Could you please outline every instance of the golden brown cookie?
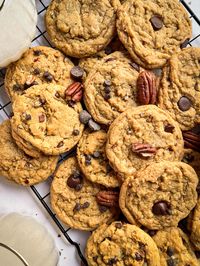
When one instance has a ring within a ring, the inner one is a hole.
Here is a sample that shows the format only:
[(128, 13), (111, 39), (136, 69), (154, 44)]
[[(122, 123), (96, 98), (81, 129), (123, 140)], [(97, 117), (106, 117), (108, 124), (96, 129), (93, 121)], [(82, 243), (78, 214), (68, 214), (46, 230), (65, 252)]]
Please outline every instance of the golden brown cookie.
[(118, 12), (117, 29), (119, 38), (134, 60), (134, 61), (145, 68), (155, 68), (163, 66), (172, 55), (186, 45), (188, 38), (190, 38), (192, 34), (191, 22), (187, 13), (179, 1), (169, 0), (150, 0), (146, 1), (142, 0), (126, 0)]
[[(51, 190), (51, 201), (52, 207), (59, 218), (67, 225), (72, 228), (89, 231), (94, 229), (98, 227), (102, 223), (111, 221), (117, 218), (119, 213), (118, 200), (118, 192), (113, 192), (109, 193), (109, 191), (105, 192), (105, 187), (94, 184), (87, 180), (81, 172), (77, 161), (75, 157), (72, 157), (63, 162), (59, 167), (56, 172), (52, 183)], [(105, 203), (104, 201), (104, 196), (110, 196)]]
[(26, 51), (18, 61), (11, 63), (7, 69), (5, 80), (5, 87), (11, 99), (13, 100), (13, 97), (23, 94), (26, 90), (28, 88), (34, 85), (47, 83), (52, 84), (57, 84), (65, 86), (69, 86), (72, 82), (70, 75), (70, 71), (73, 67), (73, 63), (64, 55), (59, 51), (49, 47), (43, 46), (36, 46)]
[(8, 179), (13, 181), (19, 184), (24, 186), (28, 186), (36, 184), (45, 180), (53, 173), (55, 169), (57, 164), (58, 158), (57, 156), (46, 156), (41, 154), (37, 159), (31, 157), (27, 155), (21, 150), (18, 147), (15, 143), (14, 139), (12, 138), (11, 131), (10, 121), (6, 119), (0, 126), (0, 137), (1, 135), (0, 142), (0, 174)]
[(118, 0), (95, 0), (97, 1), (89, 0), (80, 1), (72, 0), (71, 1), (65, 0), (53, 0), (47, 10), (45, 18), (47, 31), (50, 37), (51, 41), (55, 46), (66, 54), (70, 56), (79, 58), (89, 56), (94, 54), (106, 47), (107, 45), (115, 35), (116, 23), (116, 9), (119, 3)]
[(60, 85), (48, 84), (44, 84), (42, 85), (37, 85), (30, 88), (22, 95), (16, 98), (13, 104), (14, 115), (11, 120), (12, 127), (16, 134), (32, 145), (38, 150), (48, 155), (57, 155), (68, 151), (75, 146), (81, 137), (84, 126), (79, 119), (79, 114), (82, 110), (81, 104), (78, 102), (74, 102), (72, 106), (70, 101), (68, 103), (66, 96), (66, 88)]

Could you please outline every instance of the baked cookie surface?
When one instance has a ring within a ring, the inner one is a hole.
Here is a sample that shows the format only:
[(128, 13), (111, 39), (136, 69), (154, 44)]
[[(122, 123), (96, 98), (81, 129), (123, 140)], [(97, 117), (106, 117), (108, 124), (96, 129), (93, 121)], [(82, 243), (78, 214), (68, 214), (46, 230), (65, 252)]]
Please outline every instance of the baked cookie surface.
[(120, 222), (114, 222), (109, 225), (105, 224), (101, 225), (98, 229), (94, 231), (90, 237), (87, 242), (86, 249), (86, 256), (89, 266), (119, 265), (121, 266), (132, 265), (136, 266), (143, 265), (160, 266), (160, 259), (157, 247), (151, 237), (142, 230), (136, 226), (128, 224), (124, 224)]
[(134, 108), (130, 108), (120, 115), (115, 120), (110, 127), (108, 133), (108, 138), (106, 146), (106, 153), (110, 163), (114, 170), (119, 173), (122, 180), (123, 180), (128, 176), (154, 162), (158, 162), (164, 160), (174, 161), (182, 159), (183, 153), (183, 141), (182, 134), (178, 125), (170, 116), (169, 114), (153, 105), (148, 105), (146, 106), (141, 106)]
[(200, 251), (200, 199), (199, 197), (197, 204), (194, 209), (190, 216), (190, 225), (189, 229), (191, 232), (190, 239), (193, 244), (194, 245), (196, 249)]
[(25, 94), (17, 97), (13, 104), (14, 115), (11, 120), (12, 127), (16, 134), (30, 143), (37, 149), (46, 154), (51, 155), (57, 155), (67, 151), (74, 147), (79, 140), (82, 134), (84, 126), (79, 119), (79, 114), (82, 110), (81, 104), (78, 102), (72, 106), (67, 104), (66, 93), (66, 88), (60, 85), (46, 84), (34, 86), (26, 91)]
[(88, 231), (93, 230), (101, 224), (105, 222), (111, 221), (118, 217), (119, 211), (118, 207), (110, 207), (110, 208), (100, 204), (97, 200), (97, 196), (99, 192), (103, 191), (104, 187), (92, 183), (86, 179), (80, 171), (76, 158), (72, 157), (63, 162), (59, 167), (56, 172), (51, 186), (51, 201), (52, 207), (62, 222), (73, 228)]
[(15, 143), (14, 139), (12, 138), (11, 131), (10, 121), (6, 119), (0, 126), (0, 158), (1, 156), (0, 165), (0, 174), (8, 179), (13, 181), (21, 185), (28, 186), (36, 184), (45, 180), (53, 173), (55, 169), (57, 164), (58, 158), (57, 156), (46, 156), (41, 154), (37, 159), (31, 157), (27, 155), (21, 150), (18, 147)]
[(47, 10), (45, 18), (47, 31), (53, 44), (67, 55), (80, 58), (92, 55), (105, 48), (114, 36), (116, 28), (116, 9), (118, 5), (118, 0), (96, 0), (98, 1), (88, 0), (81, 1), (73, 0), (70, 1), (66, 0), (53, 0)]
[(144, 226), (149, 229), (156, 230), (162, 229), (166, 227), (170, 227), (177, 226), (179, 221), (186, 217), (194, 207), (197, 201), (197, 194), (196, 189), (198, 182), (198, 178), (193, 168), (186, 164), (181, 162), (176, 162), (162, 161), (164, 162), (155, 163), (150, 165), (145, 169), (136, 173), (133, 177), (129, 177), (123, 184), (120, 191), (120, 207), (123, 213), (130, 222), (135, 219)]
[(28, 88), (34, 85), (43, 84), (45, 83), (62, 85), (67, 87), (72, 83), (72, 79), (70, 77), (70, 71), (74, 65), (68, 58), (59, 51), (49, 47), (43, 46), (36, 46), (26, 51), (18, 61), (11, 63), (7, 69), (5, 80), (5, 87), (8, 94), (12, 100), (15, 96), (23, 94)]
[(131, 55), (135, 62), (144, 67), (152, 69), (163, 66), (173, 53), (179, 50), (183, 45), (187, 39), (191, 37), (192, 31), (190, 19), (186, 11), (178, 1), (170, 0), (152, 0), (148, 1), (138, 0), (127, 0), (121, 7), (118, 12), (117, 29), (119, 38)]

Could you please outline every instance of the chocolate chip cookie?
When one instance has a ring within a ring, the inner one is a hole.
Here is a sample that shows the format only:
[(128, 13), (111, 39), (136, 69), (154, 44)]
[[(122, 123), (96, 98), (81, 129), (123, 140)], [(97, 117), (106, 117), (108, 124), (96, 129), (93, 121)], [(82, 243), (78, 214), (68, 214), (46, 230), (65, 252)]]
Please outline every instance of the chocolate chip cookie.
[(114, 36), (116, 28), (116, 10), (118, 6), (118, 0), (95, 0), (97, 1), (89, 0), (79, 1), (71, 0), (70, 2), (67, 0), (53, 0), (47, 10), (45, 18), (47, 31), (50, 37), (51, 41), (55, 46), (66, 54), (71, 56), (80, 58), (92, 55), (105, 48)]
[(199, 106), (200, 102), (200, 78), (199, 80), (200, 72), (200, 48), (191, 47), (182, 50), (182, 51), (172, 56), (163, 71), (163, 76), (161, 80), (161, 86), (159, 96), (159, 106), (163, 109), (167, 110), (171, 115), (179, 124), (182, 130), (188, 130), (192, 128), (197, 124), (200, 123), (200, 110)]
[(118, 201), (118, 192), (112, 191), (104, 191), (105, 187), (94, 184), (87, 180), (81, 172), (77, 161), (75, 157), (72, 157), (63, 162), (59, 167), (56, 172), (52, 183), (51, 190), (51, 201), (52, 207), (57, 215), (64, 223), (73, 228), (88, 231), (93, 230), (101, 224), (105, 222), (111, 221), (118, 217), (119, 212)]
[(129, 107), (132, 106), (134, 107), (140, 104), (137, 98), (137, 82), (139, 75), (142, 70), (138, 65), (133, 62), (127, 54), (120, 52), (115, 52), (104, 58), (93, 69), (88, 75), (84, 84), (84, 101), (90, 113), (97, 122), (108, 125), (112, 123), (112, 121)]
[(155, 236), (153, 236), (153, 240), (154, 240), (159, 250), (160, 255), (161, 263), (162, 266), (184, 266), (188, 265), (193, 266), (197, 266), (199, 265), (191, 246), (191, 245), (187, 236), (181, 229), (173, 227), (171, 227), (157, 232)]
[(117, 29), (119, 38), (134, 60), (136, 62), (143, 67), (152, 69), (163, 66), (171, 56), (177, 51), (178, 51), (187, 44), (187, 40), (191, 37), (192, 32), (191, 23), (188, 14), (179, 1), (169, 0), (152, 0), (148, 1), (138, 0), (127, 0), (120, 8), (118, 12)]
[(89, 266), (120, 265), (120, 266), (131, 265), (137, 266), (142, 265), (160, 266), (160, 259), (158, 250), (155, 243), (149, 235), (135, 225), (123, 224), (117, 221), (110, 224), (111, 225), (105, 224), (101, 225), (98, 229), (94, 231), (90, 237), (87, 242), (86, 249), (86, 256)]
[(133, 176), (126, 179), (121, 188), (120, 193), (120, 207), (123, 213), (130, 222), (132, 221), (132, 217), (147, 228), (154, 230), (162, 229), (168, 227), (177, 226), (179, 221), (187, 216), (196, 204), (197, 200), (197, 194), (196, 189), (198, 182), (198, 178), (193, 168), (182, 162), (174, 162), (164, 161), (157, 163), (153, 163), (143, 170), (139, 171)]
[(0, 156), (1, 160), (0, 161), (0, 175), (19, 184), (24, 186), (28, 186), (36, 184), (45, 180), (53, 173), (55, 169), (57, 164), (58, 158), (57, 156), (46, 156), (41, 154), (37, 159), (31, 157), (27, 155), (21, 150), (18, 147), (13, 139), (11, 134), (11, 130), (10, 121), (6, 119), (0, 126)]
[(134, 108), (130, 108), (120, 115), (115, 120), (110, 127), (108, 134), (108, 140), (106, 146), (106, 153), (110, 163), (114, 170), (120, 174), (120, 178), (123, 180), (128, 176), (154, 162), (158, 162), (164, 160), (174, 161), (182, 159), (183, 153), (183, 141), (182, 134), (177, 123), (171, 118), (169, 114), (153, 105), (148, 105), (146, 106), (141, 106)]
[(62, 85), (66, 87), (72, 83), (72, 79), (70, 77), (70, 71), (73, 67), (73, 63), (59, 51), (49, 47), (43, 46), (38, 46), (28, 49), (19, 60), (9, 65), (7, 69), (5, 80), (5, 87), (7, 92), (11, 99), (16, 96), (24, 93), (26, 89), (34, 85), (47, 83), (52, 84), (57, 84)]
[[(13, 109), (14, 115), (11, 120), (12, 127), (16, 134), (32, 145), (38, 150), (48, 155), (57, 155), (67, 151), (74, 147), (81, 137), (84, 126), (79, 119), (79, 113), (82, 111), (81, 103), (70, 100), (72, 96), (68, 96), (69, 92), (65, 87), (59, 85), (49, 84), (44, 84), (42, 85), (37, 85), (30, 88), (22, 95), (17, 97), (13, 104)], [(73, 97), (79, 96), (79, 91), (77, 96), (76, 93)]]
[(107, 187), (119, 187), (119, 182), (115, 173), (110, 166), (107, 158), (105, 152), (105, 147), (107, 139), (107, 133), (103, 130), (99, 131), (95, 132), (86, 131), (83, 135), (78, 145), (77, 153), (77, 157), (80, 167), (86, 178), (95, 183), (101, 184)]
[(194, 209), (192, 213), (191, 212), (190, 221), (189, 229), (191, 232), (190, 239), (193, 244), (197, 250), (200, 250), (200, 199), (199, 197), (197, 204)]

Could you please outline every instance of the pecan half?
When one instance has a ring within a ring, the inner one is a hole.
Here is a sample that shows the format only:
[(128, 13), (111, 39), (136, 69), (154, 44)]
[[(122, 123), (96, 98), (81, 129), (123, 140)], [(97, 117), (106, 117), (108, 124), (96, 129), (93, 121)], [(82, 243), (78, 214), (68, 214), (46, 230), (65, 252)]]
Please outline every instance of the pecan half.
[(185, 131), (187, 132), (183, 132), (183, 134), (184, 144), (186, 148), (190, 148), (195, 150), (200, 151), (200, 135), (198, 135), (194, 133), (191, 131)]
[(83, 93), (83, 85), (79, 82), (75, 82), (73, 83), (66, 89), (65, 94), (66, 98), (68, 96), (70, 96), (72, 101), (77, 102), (79, 102), (81, 100)]
[(101, 205), (105, 206), (110, 207), (118, 206), (119, 194), (119, 192), (113, 191), (101, 191), (97, 193), (96, 198), (97, 202)]
[(157, 93), (157, 79), (154, 73), (149, 71), (142, 71), (139, 75), (137, 81), (137, 95), (139, 103), (143, 105), (150, 104), (154, 104), (156, 103)]
[(156, 152), (157, 152), (157, 149), (156, 148), (151, 146), (150, 144), (140, 143), (133, 143), (132, 146), (132, 151), (137, 154), (143, 157), (151, 157), (155, 156)]

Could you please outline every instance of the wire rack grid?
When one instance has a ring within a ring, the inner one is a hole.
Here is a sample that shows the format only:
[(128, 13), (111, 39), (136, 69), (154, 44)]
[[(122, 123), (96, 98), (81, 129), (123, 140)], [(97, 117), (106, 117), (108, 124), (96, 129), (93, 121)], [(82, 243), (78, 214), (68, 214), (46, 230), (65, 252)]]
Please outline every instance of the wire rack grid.
[[(60, 230), (64, 237), (70, 244), (74, 246), (80, 258), (83, 265), (88, 265), (82, 253), (79, 243), (72, 239), (72, 238), (69, 234), (70, 228), (65, 228), (61, 222), (57, 218), (55, 213), (52, 210), (49, 203), (45, 200), (49, 197), (50, 193), (49, 191), (43, 196), (37, 186), (30, 186), (33, 193), (41, 203), (57, 226)], [(50, 2), (50, 0), (36, 0), (38, 15), (39, 19), (38, 20), (36, 37), (32, 40), (32, 46), (41, 45), (50, 46), (52, 47), (45, 29), (43, 17)], [(191, 6), (191, 2), (184, 0), (179, 0), (183, 5), (189, 14), (193, 24), (193, 31), (196, 33), (189, 42), (188, 45), (193, 46), (200, 46), (200, 19), (195, 11)], [(5, 69), (1, 69), (0, 72), (0, 115), (2, 119), (6, 119), (10, 118), (12, 111), (11, 104), (4, 90), (4, 82), (3, 82), (5, 75)], [(60, 163), (71, 154), (66, 154), (60, 157)]]

